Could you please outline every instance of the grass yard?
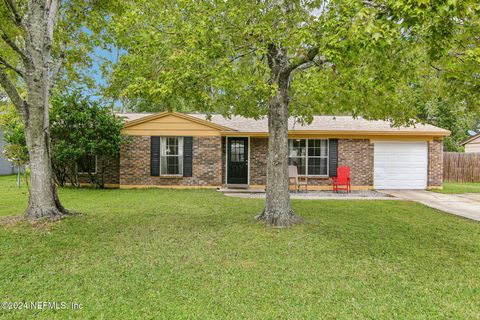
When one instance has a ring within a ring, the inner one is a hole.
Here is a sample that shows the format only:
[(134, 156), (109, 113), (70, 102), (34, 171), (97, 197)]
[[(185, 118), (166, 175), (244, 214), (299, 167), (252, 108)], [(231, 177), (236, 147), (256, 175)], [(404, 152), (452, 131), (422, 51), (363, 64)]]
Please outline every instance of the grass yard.
[(459, 182), (444, 182), (443, 185), (443, 189), (439, 190), (434, 189), (433, 191), (441, 193), (455, 194), (468, 193), (480, 193), (480, 182), (463, 183)]
[[(0, 223), (0, 301), (51, 301), (83, 304), (80, 310), (0, 310), (0, 319), (53, 319), (57, 318), (140, 319), (316, 319), (381, 318), (420, 319), (435, 318), (480, 319), (480, 224), (436, 211), (412, 202), (388, 201), (293, 201), (294, 210), (309, 222), (287, 230), (267, 229), (253, 220), (253, 216), (262, 209), (262, 200), (252, 199), (228, 198), (214, 191), (170, 190), (114, 190), (66, 189), (59, 192), (66, 207), (84, 213), (55, 223), (40, 223), (33, 226), (25, 222)], [(0, 216), (19, 214), (25, 207), (26, 193), (14, 186), (14, 177), (0, 177)]]

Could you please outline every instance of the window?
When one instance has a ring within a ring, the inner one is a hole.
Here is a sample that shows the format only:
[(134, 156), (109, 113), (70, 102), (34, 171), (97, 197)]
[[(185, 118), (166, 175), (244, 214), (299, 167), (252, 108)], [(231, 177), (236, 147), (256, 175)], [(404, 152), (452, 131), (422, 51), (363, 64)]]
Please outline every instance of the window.
[(289, 139), (288, 143), (289, 145), (289, 165), (293, 165), (297, 166), (299, 175), (320, 176), (328, 176), (328, 140), (324, 139)]
[(289, 145), (289, 165), (293, 165), (297, 166), (298, 174), (301, 175), (306, 175), (307, 173), (306, 169), (307, 163), (306, 164), (307, 157), (306, 140), (295, 139), (291, 139), (288, 141)]
[(231, 153), (230, 157), (232, 162), (244, 162), (245, 160), (245, 141), (243, 140), (236, 140), (232, 139), (230, 149), (231, 147)]
[(183, 175), (183, 137), (160, 137), (160, 175)]
[(88, 155), (79, 159), (77, 165), (77, 169), (79, 174), (96, 173), (97, 169), (97, 156)]
[(308, 175), (328, 175), (328, 140), (313, 140), (307, 139), (308, 145)]

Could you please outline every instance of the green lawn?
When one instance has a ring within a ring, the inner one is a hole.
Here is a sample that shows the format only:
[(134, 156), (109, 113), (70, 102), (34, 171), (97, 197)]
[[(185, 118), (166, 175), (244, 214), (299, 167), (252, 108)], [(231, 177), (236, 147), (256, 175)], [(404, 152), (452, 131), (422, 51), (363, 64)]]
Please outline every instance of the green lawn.
[(443, 189), (439, 190), (431, 190), (433, 191), (441, 193), (455, 194), (468, 193), (480, 193), (480, 182), (472, 183), (449, 182), (448, 182), (444, 182), (443, 185)]
[[(214, 191), (150, 190), (113, 190), (68, 189), (59, 191), (65, 206), (84, 214), (54, 223), (30, 225), (26, 222), (0, 225), (0, 301), (38, 301), (75, 302), (83, 305), (81, 310), (0, 310), (0, 318), (35, 319), (73, 318), (86, 319), (178, 319), (302, 319), (335, 318), (407, 319), (448, 318), (453, 319), (480, 318), (480, 224), (436, 211), (415, 203), (396, 201), (293, 201), (294, 209), (309, 222), (286, 230), (268, 229), (253, 221), (253, 216), (261, 210), (263, 201), (255, 199), (228, 198)], [(25, 208), (26, 194), (14, 187), (14, 177), (1, 177), (0, 182), (0, 215), (17, 214)]]

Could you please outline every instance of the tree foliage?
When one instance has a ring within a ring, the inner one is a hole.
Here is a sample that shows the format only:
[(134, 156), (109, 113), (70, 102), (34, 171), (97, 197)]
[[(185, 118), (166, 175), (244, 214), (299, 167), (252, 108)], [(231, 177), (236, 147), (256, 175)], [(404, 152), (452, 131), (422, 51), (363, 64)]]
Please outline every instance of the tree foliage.
[(463, 83), (459, 83), (458, 79), (450, 79), (449, 76), (450, 71), (445, 69), (441, 70), (438, 67), (442, 65), (438, 62), (433, 66), (428, 66), (415, 84), (412, 94), (411, 104), (416, 107), (418, 118), (422, 121), (447, 129), (451, 131), (451, 135), (444, 140), (444, 149), (447, 151), (463, 151), (461, 144), (469, 135), (468, 131), (473, 130), (477, 130), (480, 123), (480, 100), (479, 92), (472, 90), (470, 81), (465, 78)]
[[(50, 120), (52, 163), (56, 182), (63, 186), (67, 183), (79, 187), (78, 163), (93, 156), (97, 157), (97, 172), (85, 172), (91, 184), (97, 187), (103, 187), (105, 170), (112, 160), (119, 157), (121, 138), (121, 130), (123, 126), (123, 119), (115, 116), (111, 108), (83, 96), (78, 92), (56, 95), (52, 100), (52, 105), (50, 111)], [(0, 126), (5, 132), (6, 149), (15, 152), (15, 157), (28, 161), (28, 156), (25, 139), (24, 127), (17, 112), (14, 108), (8, 108), (6, 112), (0, 116)]]
[[(266, 102), (275, 90), (268, 82), (269, 70), (266, 57), (269, 43), (281, 44), (287, 49), (292, 62), (311, 48), (318, 47), (318, 53), (308, 69), (305, 65), (293, 74), (291, 81), (292, 91), (290, 105), (291, 113), (308, 120), (312, 114), (328, 113), (361, 115), (372, 118), (390, 119), (403, 124), (420, 117), (413, 101), (426, 104), (427, 100), (419, 101), (417, 87), (432, 89), (433, 85), (421, 80), (426, 76), (418, 70), (427, 70), (432, 62), (441, 60), (451, 63), (455, 43), (469, 42), (461, 54), (472, 57), (470, 71), (478, 70), (478, 5), (473, 1), (350, 1), (178, 1), (174, 3), (160, 1), (129, 1), (124, 15), (112, 17), (109, 33), (116, 44), (127, 52), (115, 66), (110, 78), (110, 94), (125, 97), (136, 110), (193, 109), (209, 112), (233, 113), (256, 117), (266, 115)], [(478, 87), (463, 87), (468, 99), (475, 100), (472, 94)], [(469, 81), (454, 69), (447, 76), (450, 81), (457, 72), (457, 80)], [(444, 91), (440, 99), (446, 98), (452, 92)]]
[[(91, 71), (94, 49), (102, 44), (101, 37), (102, 31), (107, 23), (109, 13), (114, 12), (119, 13), (123, 10), (121, 4), (116, 0), (89, 1), (60, 1), (58, 3), (58, 12), (54, 22), (52, 45), (52, 60), (50, 65), (52, 78), (52, 89), (61, 92), (71, 87), (84, 88), (94, 88), (94, 82)], [(10, 40), (17, 44), (17, 48), (23, 51), (24, 42), (27, 32), (22, 24), (29, 9), (29, 1), (23, 0), (2, 0), (0, 7), (0, 18), (2, 22), (0, 29), (0, 34), (3, 41), (0, 40), (0, 66), (11, 78), (13, 83), (24, 90), (26, 85), (22, 80), (24, 73), (21, 56), (9, 44)], [(22, 23), (17, 22), (14, 11), (18, 17)], [(13, 8), (8, 4), (13, 3)]]
[(480, 56), (480, 16), (478, 12), (480, 5), (465, 1), (460, 4), (469, 5), (470, 10), (464, 10), (464, 15), (441, 27), (440, 31), (448, 28), (449, 37), (443, 40), (441, 45), (437, 46), (435, 51), (430, 50), (430, 59), (422, 59), (428, 63), (422, 65), (419, 80), (416, 84), (417, 104), (419, 111), (418, 117), (427, 122), (434, 124), (452, 131), (452, 135), (445, 139), (445, 150), (450, 151), (462, 151), (463, 147), (459, 144), (468, 137), (468, 131), (480, 129)]
[[(50, 127), (52, 138), (52, 162), (57, 182), (63, 186), (67, 181), (74, 185), (79, 186), (78, 177), (78, 165), (83, 161), (92, 157), (97, 157), (97, 172), (87, 172), (90, 183), (98, 187), (104, 187), (104, 176), (106, 168), (113, 159), (118, 158), (121, 144), (121, 130), (123, 126), (123, 120), (112, 113), (112, 108), (105, 107), (98, 102), (81, 96), (77, 91), (72, 94), (57, 96), (53, 99), (50, 114)], [(84, 162), (82, 167), (89, 168)]]

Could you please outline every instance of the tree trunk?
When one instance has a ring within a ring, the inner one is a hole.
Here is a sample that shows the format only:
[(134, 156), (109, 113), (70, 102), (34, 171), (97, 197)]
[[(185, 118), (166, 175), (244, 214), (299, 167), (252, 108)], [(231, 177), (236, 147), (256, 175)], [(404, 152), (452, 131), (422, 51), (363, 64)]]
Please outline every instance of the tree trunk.
[(68, 213), (60, 203), (53, 179), (50, 149), (49, 120), (48, 116), (50, 89), (52, 73), (52, 49), (54, 29), (58, 7), (58, 0), (30, 0), (25, 2), (26, 11), (24, 17), (21, 17), (14, 1), (7, 1), (7, 6), (11, 13), (12, 25), (17, 26), (19, 32), (15, 32), (16, 36), (23, 37), (23, 41), (18, 41), (22, 45), (18, 45), (16, 40), (2, 30), (2, 39), (18, 56), (22, 60), (23, 70), (10, 66), (25, 82), (18, 82), (26, 85), (27, 96), (25, 101), (14, 84), (4, 70), (0, 67), (0, 83), (21, 115), (25, 126), (25, 137), (28, 150), (31, 169), (31, 186), (27, 212), (30, 218), (35, 219), (45, 217), (58, 218)]
[(48, 7), (43, 1), (30, 1), (25, 25), (28, 34), (25, 40), (25, 50), (29, 58), (25, 64), (27, 92), (27, 97), (22, 114), (25, 126), (25, 136), (28, 149), (31, 169), (30, 179), (31, 190), (27, 212), (30, 219), (36, 219), (46, 217), (57, 219), (68, 213), (60, 203), (53, 177), (50, 150), (49, 117), (48, 112), (49, 108), (50, 72), (52, 63), (51, 55), (53, 36), (53, 27), (56, 11), (56, 1), (52, 1)]
[(27, 108), (28, 112), (25, 116), (25, 136), (28, 149), (31, 169), (30, 180), (31, 189), (27, 211), (29, 218), (36, 219), (46, 217), (55, 218), (59, 218), (68, 213), (60, 203), (54, 183), (50, 152), (50, 139), (48, 125), (49, 121), (48, 116), (48, 94), (44, 93), (48, 90), (48, 82), (44, 79), (37, 81), (37, 76), (42, 79), (42, 73), (35, 72), (31, 79), (27, 80), (29, 86)]
[(288, 170), (288, 124), (289, 112), (288, 108), (289, 100), (289, 91), (290, 73), (285, 51), (277, 48), (270, 48), (269, 57), (269, 62), (271, 70), (271, 75), (270, 82), (277, 85), (278, 89), (276, 96), (272, 97), (269, 102), (268, 119), (269, 132), (267, 164), (267, 178), (266, 201), (265, 207), (263, 211), (257, 218), (257, 220), (265, 221), (267, 226), (286, 227), (302, 221), (293, 211), (290, 204), (290, 200)]

